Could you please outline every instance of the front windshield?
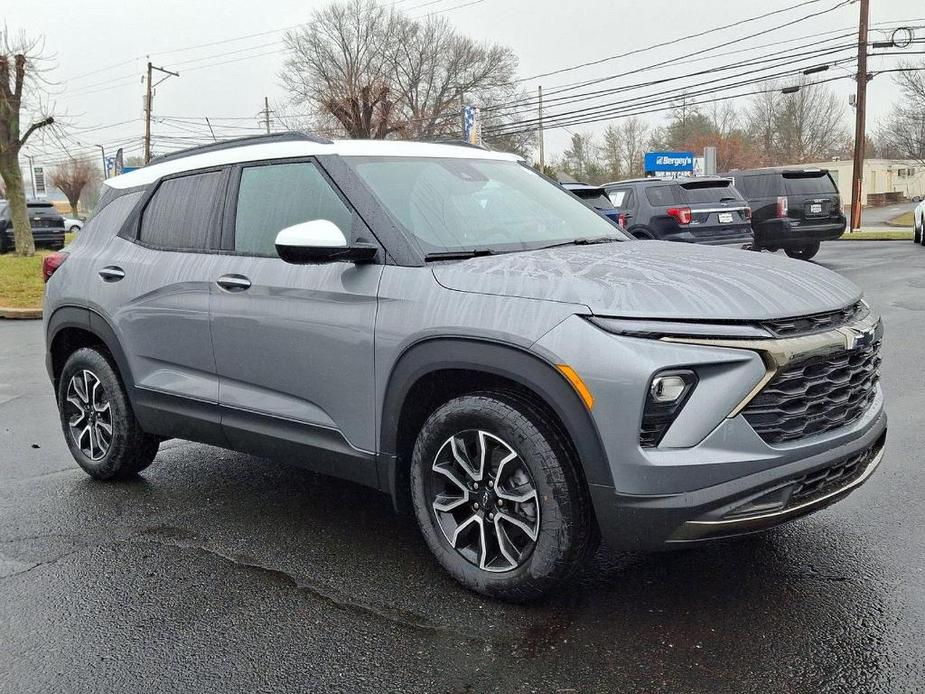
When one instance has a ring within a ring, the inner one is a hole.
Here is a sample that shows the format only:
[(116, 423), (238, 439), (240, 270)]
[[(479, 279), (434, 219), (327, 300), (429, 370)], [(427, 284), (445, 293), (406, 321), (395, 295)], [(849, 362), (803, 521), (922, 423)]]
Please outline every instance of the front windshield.
[(459, 251), (488, 250), (499, 252), (534, 249), (573, 241), (594, 240), (606, 237), (621, 241), (627, 238), (619, 229), (581, 202), (541, 176), (515, 161), (478, 159), (407, 157), (357, 157), (348, 159), (358, 174), (392, 215), (416, 238), (425, 254)]

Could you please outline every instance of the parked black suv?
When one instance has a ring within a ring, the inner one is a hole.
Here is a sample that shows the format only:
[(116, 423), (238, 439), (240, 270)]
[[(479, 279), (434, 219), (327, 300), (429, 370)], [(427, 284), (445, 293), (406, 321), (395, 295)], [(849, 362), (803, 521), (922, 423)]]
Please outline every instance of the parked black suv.
[[(27, 201), (27, 210), (34, 240), (36, 246), (46, 246), (56, 249), (63, 248), (65, 231), (64, 220), (51, 203), (46, 201)], [(0, 199), (0, 254), (13, 249), (15, 244), (13, 226), (8, 201)]]
[(808, 168), (804, 169), (763, 169), (735, 171), (726, 175), (734, 180), (734, 185), (748, 201), (752, 209), (752, 223), (755, 239), (755, 250), (784, 250), (789, 257), (808, 260), (817, 254), (821, 241), (838, 239), (846, 229), (846, 218), (841, 209), (841, 203), (837, 188), (829, 172), (823, 169)]
[(708, 244), (729, 244), (750, 245), (753, 240), (748, 204), (729, 179), (717, 177), (694, 177), (670, 180), (653, 178), (630, 180), (608, 184), (604, 187), (628, 232), (640, 239), (670, 240)]
[(622, 224), (623, 222), (618, 211), (611, 202), (603, 188), (584, 183), (576, 182), (561, 182), (562, 187), (577, 196), (594, 209), (602, 216), (614, 222)]

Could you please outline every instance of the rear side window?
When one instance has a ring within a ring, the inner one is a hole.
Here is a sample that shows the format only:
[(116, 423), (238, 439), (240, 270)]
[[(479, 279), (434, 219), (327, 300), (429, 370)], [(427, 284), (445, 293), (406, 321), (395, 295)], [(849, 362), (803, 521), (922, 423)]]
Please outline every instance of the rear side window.
[(740, 191), (742, 195), (749, 199), (773, 198), (784, 194), (780, 174), (773, 173), (771, 174), (752, 175), (737, 177), (734, 178), (734, 186)]
[(730, 181), (723, 181), (712, 180), (708, 181), (697, 181), (681, 184), (684, 196), (687, 203), (717, 203), (726, 199), (741, 200), (739, 192), (732, 186)]
[(143, 191), (131, 192), (112, 199), (108, 204), (97, 210), (84, 226), (81, 235), (85, 235), (89, 233), (107, 233), (114, 234), (119, 232), (134, 207), (143, 194)]
[(673, 184), (663, 185), (650, 186), (646, 188), (646, 197), (651, 205), (657, 207), (664, 207), (678, 204), (680, 203), (677, 186)]
[(207, 250), (210, 246), (210, 238), (221, 208), (224, 172), (216, 171), (184, 176), (166, 180), (160, 185), (143, 212), (139, 239), (144, 243), (161, 248), (181, 250)]
[(236, 208), (234, 249), (238, 253), (276, 257), (275, 238), (280, 230), (302, 222), (325, 219), (337, 225), (347, 238), (351, 238), (353, 213), (329, 184), (315, 164), (304, 162), (246, 167), (242, 171)]
[(825, 173), (813, 173), (785, 174), (783, 175), (786, 191), (788, 195), (837, 195), (837, 188), (829, 175), (826, 171)]
[(610, 209), (612, 206), (610, 201), (606, 195), (600, 190), (571, 190), (574, 194), (594, 207), (600, 209)]

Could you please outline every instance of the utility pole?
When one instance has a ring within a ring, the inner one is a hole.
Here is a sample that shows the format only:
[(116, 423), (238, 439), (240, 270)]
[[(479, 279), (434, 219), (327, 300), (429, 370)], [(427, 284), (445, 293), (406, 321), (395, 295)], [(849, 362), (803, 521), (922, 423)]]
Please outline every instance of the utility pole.
[(850, 231), (859, 230), (861, 225), (861, 206), (866, 137), (866, 100), (867, 84), (869, 80), (867, 66), (868, 33), (869, 29), (869, 0), (860, 0), (860, 8), (858, 42), (858, 63), (856, 109), (856, 118), (852, 188), (852, 203), (851, 208)]
[(108, 172), (106, 163), (105, 150), (103, 145), (96, 144), (95, 146), (101, 150), (102, 170), (103, 180), (107, 177)]
[(265, 104), (265, 108), (263, 112), (265, 123), (266, 133), (270, 135), (270, 111), (268, 101), (268, 97), (265, 96), (264, 100)]
[(543, 103), (542, 86), (538, 86), (538, 127), (539, 149), (539, 161), (541, 173), (545, 170), (545, 152), (544, 139), (543, 116)]
[[(154, 92), (154, 87), (167, 79), (171, 76), (179, 77), (179, 73), (170, 71), (163, 68), (155, 66), (149, 61), (147, 65), (146, 83), (145, 110), (144, 157), (144, 164), (149, 163), (151, 156), (151, 132), (152, 100)], [(152, 75), (155, 70), (167, 75), (157, 82), (152, 84)]]

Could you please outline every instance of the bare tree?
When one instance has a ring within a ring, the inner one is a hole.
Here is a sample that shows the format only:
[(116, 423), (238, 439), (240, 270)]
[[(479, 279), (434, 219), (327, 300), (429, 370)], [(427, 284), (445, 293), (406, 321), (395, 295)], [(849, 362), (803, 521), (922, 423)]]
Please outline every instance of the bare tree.
[(925, 166), (925, 61), (919, 64), (905, 63), (901, 65), (903, 71), (895, 74), (894, 81), (900, 90), (900, 98), (894, 106), (890, 115), (877, 131), (877, 145), (879, 149), (897, 158), (913, 160)]
[(603, 144), (601, 148), (602, 162), (604, 173), (604, 177), (611, 181), (615, 181), (620, 179), (623, 171), (623, 152), (622, 135), (620, 126), (614, 123), (610, 123), (603, 132)]
[(49, 179), (53, 186), (62, 191), (67, 198), (74, 216), (78, 216), (78, 206), (81, 195), (85, 188), (100, 178), (100, 173), (95, 165), (91, 165), (87, 160), (70, 159), (67, 163), (60, 165), (54, 169)]
[(445, 18), (433, 16), (417, 21), (369, 0), (344, 0), (314, 12), (311, 23), (286, 35), (288, 55), (280, 78), (293, 96), (292, 103), (312, 111), (310, 121), (322, 130), (341, 129), (349, 136), (363, 138), (382, 138), (392, 135), (405, 138), (428, 139), (459, 137), (461, 128), (460, 98), (481, 106), (486, 141), (512, 151), (526, 152), (536, 136), (527, 129), (507, 127), (519, 119), (501, 105), (525, 98), (515, 78), (518, 60), (508, 47), (478, 42), (457, 32)]
[(280, 76), (295, 102), (303, 103), (325, 116), (333, 118), (350, 137), (364, 139), (384, 137), (402, 127), (395, 120), (395, 102), (391, 90), (392, 55), (395, 48), (390, 40), (394, 32), (395, 14), (372, 0), (347, 0), (315, 11), (309, 24), (286, 33), (284, 40), (289, 55)]
[(25, 121), (30, 125), (23, 126), (24, 115), (30, 111), (28, 97), (34, 97), (40, 78), (41, 43), (37, 40), (29, 39), (22, 33), (12, 39), (3, 31), (3, 40), (0, 46), (0, 174), (6, 190), (13, 224), (16, 253), (22, 256), (34, 255), (34, 242), (27, 212), (23, 179), (19, 161), (19, 153), (31, 135), (39, 129), (54, 123), (52, 116), (40, 116)]
[(770, 84), (753, 98), (746, 112), (745, 118), (747, 131), (758, 148), (760, 162), (766, 165), (796, 164), (826, 159), (840, 151), (847, 136), (845, 121), (846, 108), (840, 97), (827, 86), (804, 83), (795, 94), (783, 95), (776, 84)]
[(642, 176), (644, 172), (644, 155), (647, 149), (650, 135), (649, 127), (641, 118), (634, 116), (623, 121), (620, 126), (620, 134), (622, 165), (622, 174), (627, 177), (635, 177)]
[(444, 17), (431, 16), (421, 22), (398, 15), (394, 24), (396, 49), (392, 56), (392, 77), (396, 98), (399, 102), (407, 125), (402, 135), (417, 139), (429, 139), (458, 133), (460, 129), (459, 103), (462, 96), (486, 108), (495, 103), (508, 102), (520, 96), (513, 84), (518, 61), (512, 50), (499, 45), (481, 44), (457, 32)]

